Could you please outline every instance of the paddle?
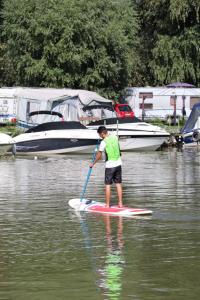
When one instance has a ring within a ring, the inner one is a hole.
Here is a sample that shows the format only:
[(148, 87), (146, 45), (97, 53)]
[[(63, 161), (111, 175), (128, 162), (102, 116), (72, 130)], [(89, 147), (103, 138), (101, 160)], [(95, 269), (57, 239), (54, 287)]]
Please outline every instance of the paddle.
[[(89, 182), (90, 174), (91, 176), (92, 169), (90, 166), (89, 168), (86, 179), (81, 195), (80, 202), (82, 202), (87, 186), (88, 182)], [(93, 154), (92, 159), (92, 163), (94, 162), (96, 155), (97, 149), (98, 151), (99, 144), (99, 140), (98, 140), (94, 151)]]

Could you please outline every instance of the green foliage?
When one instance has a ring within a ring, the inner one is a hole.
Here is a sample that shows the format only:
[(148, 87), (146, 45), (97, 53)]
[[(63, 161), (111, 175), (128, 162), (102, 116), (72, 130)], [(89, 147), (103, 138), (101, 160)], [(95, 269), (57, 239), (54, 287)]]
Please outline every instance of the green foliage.
[(155, 85), (161, 85), (176, 81), (183, 81), (199, 85), (200, 81), (200, 0), (82, 0), (0, 0), (0, 85), (46, 86), (53, 87), (68, 87), (95, 90), (108, 96), (115, 95), (126, 86)]
[(192, 83), (197, 85), (200, 84), (200, 21), (199, 17), (200, 8), (200, 4), (199, 0), (143, 0), (138, 2), (138, 7), (140, 11), (141, 27), (142, 31), (141, 34), (145, 50), (142, 54), (146, 63), (146, 71), (149, 71), (149, 80), (155, 84), (164, 84), (175, 81), (183, 81)]
[(65, 0), (61, 1), (57, 0), (45, 0), (41, 1), (37, 0), (5, 0), (3, 32), (6, 45), (6, 49), (4, 57), (7, 62), (9, 67), (4, 70), (7, 75), (7, 82), (18, 85), (31, 86), (47, 86), (80, 88), (100, 90), (109, 92), (109, 90), (118, 90), (127, 85), (132, 78), (133, 73), (137, 73), (139, 58), (137, 51), (138, 40), (137, 33), (137, 16), (129, 0), (122, 1), (102, 0)]
[(191, 29), (186, 29), (181, 35), (172, 37), (168, 36), (160, 36), (152, 52), (154, 59), (150, 64), (154, 70), (155, 77), (157, 78), (160, 83), (166, 83), (179, 81), (186, 82), (192, 82), (197, 84), (200, 80), (199, 74), (200, 66), (200, 34), (193, 28)]
[(170, 3), (169, 9), (170, 17), (172, 21), (177, 23), (178, 24), (183, 24), (184, 22), (185, 26), (187, 23), (194, 24), (199, 23), (199, 20), (200, 4), (199, 0), (171, 0)]
[(5, 126), (0, 126), (0, 133), (5, 133), (13, 137), (14, 137), (24, 132), (20, 129), (14, 124), (5, 124)]

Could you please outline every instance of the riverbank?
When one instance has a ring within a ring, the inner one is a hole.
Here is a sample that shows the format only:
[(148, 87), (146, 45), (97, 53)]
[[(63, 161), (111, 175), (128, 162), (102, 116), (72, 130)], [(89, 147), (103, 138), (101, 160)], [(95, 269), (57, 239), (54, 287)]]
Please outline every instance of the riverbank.
[(0, 125), (0, 132), (5, 133), (13, 137), (21, 133), (23, 131), (19, 129), (16, 125), (12, 124), (7, 124), (9, 125)]

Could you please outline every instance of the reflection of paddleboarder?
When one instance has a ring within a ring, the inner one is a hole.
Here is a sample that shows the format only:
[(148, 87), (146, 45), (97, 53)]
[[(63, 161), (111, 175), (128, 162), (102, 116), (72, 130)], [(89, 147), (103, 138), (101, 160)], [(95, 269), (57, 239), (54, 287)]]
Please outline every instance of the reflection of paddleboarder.
[(111, 227), (111, 223), (110, 216), (105, 216), (106, 228), (107, 250), (107, 256), (105, 262), (105, 267), (102, 273), (103, 277), (102, 283), (101, 285), (105, 290), (104, 292), (108, 299), (116, 300), (119, 299), (122, 287), (121, 279), (121, 275), (123, 270), (123, 264), (124, 262), (122, 254), (123, 240), (122, 236), (123, 226), (123, 221), (122, 217), (117, 218), (118, 224), (117, 234), (117, 238), (115, 240), (113, 235), (112, 237)]

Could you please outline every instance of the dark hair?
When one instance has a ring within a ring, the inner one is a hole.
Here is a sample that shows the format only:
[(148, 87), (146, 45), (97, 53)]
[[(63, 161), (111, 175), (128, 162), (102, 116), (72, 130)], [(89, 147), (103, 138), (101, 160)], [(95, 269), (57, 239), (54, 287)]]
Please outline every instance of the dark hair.
[(98, 134), (100, 134), (104, 132), (105, 133), (107, 133), (107, 130), (105, 126), (99, 126), (99, 128), (97, 130)]

